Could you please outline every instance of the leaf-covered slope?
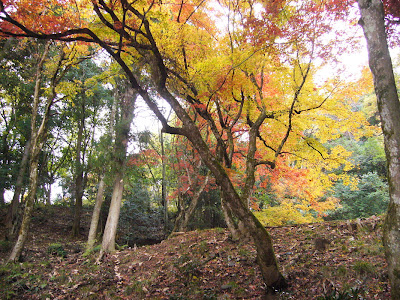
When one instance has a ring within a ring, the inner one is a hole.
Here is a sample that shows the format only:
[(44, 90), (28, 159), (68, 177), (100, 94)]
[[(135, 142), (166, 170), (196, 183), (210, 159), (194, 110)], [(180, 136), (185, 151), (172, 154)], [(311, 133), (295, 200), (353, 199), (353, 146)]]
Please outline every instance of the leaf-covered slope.
[[(264, 290), (261, 275), (255, 260), (256, 253), (251, 242), (239, 243), (231, 240), (228, 232), (223, 229), (204, 230), (178, 234), (156, 245), (122, 249), (113, 255), (107, 256), (101, 265), (95, 265), (96, 252), (83, 257), (85, 234), (81, 241), (69, 239), (68, 218), (63, 219), (61, 215), (68, 216), (68, 212), (65, 208), (64, 214), (61, 210), (54, 210), (47, 221), (42, 218), (43, 214), (36, 214), (36, 220), (25, 255), (25, 262), (12, 266), (2, 266), (0, 270), (0, 288), (4, 298), (33, 299), (69, 299), (73, 298), (90, 299), (263, 299)], [(386, 265), (383, 258), (383, 250), (380, 239), (380, 218), (372, 218), (358, 222), (336, 222), (269, 228), (274, 241), (275, 250), (284, 274), (288, 278), (290, 287), (279, 295), (278, 299), (316, 299), (334, 294), (336, 298), (321, 298), (324, 299), (352, 299), (350, 298), (338, 298), (357, 294), (364, 299), (388, 299), (390, 295), (387, 280)], [(316, 240), (322, 242), (323, 246), (315, 245)], [(1, 258), (5, 258), (5, 252), (1, 252)]]

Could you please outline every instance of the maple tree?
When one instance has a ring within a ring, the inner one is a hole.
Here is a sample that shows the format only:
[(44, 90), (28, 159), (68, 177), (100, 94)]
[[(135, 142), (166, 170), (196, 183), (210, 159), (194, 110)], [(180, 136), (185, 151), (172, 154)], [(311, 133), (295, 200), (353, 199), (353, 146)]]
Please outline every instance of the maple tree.
[[(224, 210), (233, 227), (254, 240), (258, 251), (258, 259), (265, 282), (270, 287), (279, 288), (286, 284), (279, 270), (269, 234), (249, 209), (247, 203), (253, 192), (256, 170), (261, 166), (274, 169), (281, 158), (289, 154), (300, 157), (306, 155), (311, 164), (321, 161), (331, 169), (345, 162), (348, 154), (339, 147), (328, 151), (323, 146), (323, 142), (341, 133), (340, 127), (331, 133), (340, 119), (346, 127), (364, 126), (363, 119), (347, 109), (351, 101), (336, 79), (317, 86), (313, 78), (318, 67), (317, 58), (327, 61), (334, 60), (333, 45), (340, 51), (349, 41), (326, 41), (327, 32), (333, 32), (333, 21), (344, 16), (348, 2), (320, 1), (308, 1), (299, 7), (289, 1), (262, 2), (259, 12), (255, 4), (245, 2), (234, 5), (230, 1), (219, 3), (228, 10), (228, 28), (220, 31), (210, 16), (214, 15), (211, 3), (193, 1), (164, 3), (150, 2), (106, 1), (53, 2), (46, 3), (21, 0), (16, 2), (0, 1), (0, 31), (3, 36), (28, 37), (97, 43), (121, 66), (134, 92), (141, 96), (163, 125), (164, 132), (185, 136), (191, 143), (221, 188)], [(180, 121), (174, 126), (169, 123), (153, 99), (155, 93), (170, 105)], [(135, 74), (130, 66), (135, 63), (142, 68), (141, 74)], [(151, 83), (142, 78), (151, 76)], [(200, 126), (206, 122), (205, 130)]]

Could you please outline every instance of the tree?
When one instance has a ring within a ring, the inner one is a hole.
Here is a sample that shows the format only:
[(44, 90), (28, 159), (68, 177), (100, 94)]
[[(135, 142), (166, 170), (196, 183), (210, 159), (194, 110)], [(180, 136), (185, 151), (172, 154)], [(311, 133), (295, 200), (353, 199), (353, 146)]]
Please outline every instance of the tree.
[(103, 71), (88, 56), (86, 60), (82, 61), (78, 67), (71, 70), (68, 75), (69, 82), (69, 86), (73, 93), (71, 101), (71, 114), (75, 124), (76, 128), (72, 133), (77, 132), (77, 134), (72, 134), (72, 139), (75, 139), (75, 157), (73, 169), (74, 193), (75, 202), (74, 211), (74, 217), (72, 229), (72, 234), (75, 236), (79, 235), (80, 229), (80, 221), (82, 206), (82, 200), (87, 183), (90, 170), (91, 151), (94, 138), (99, 111), (101, 110), (102, 104), (107, 97), (107, 91), (101, 86), (101, 79), (99, 75)]
[(120, 110), (120, 115), (115, 126), (115, 141), (114, 146), (112, 171), (113, 173), (113, 190), (111, 202), (105, 227), (103, 237), (102, 244), (98, 261), (100, 261), (105, 253), (111, 252), (115, 251), (115, 240), (120, 212), (124, 187), (124, 179), (126, 163), (126, 153), (129, 141), (130, 141), (130, 128), (134, 113), (135, 104), (137, 96), (136, 91), (128, 84), (126, 83), (120, 87), (119, 93), (116, 94), (118, 98)]
[[(260, 15), (250, 2), (237, 3), (229, 13), (230, 26), (226, 32), (217, 33), (216, 26), (212, 22), (208, 2), (133, 3), (123, 0), (111, 3), (100, 0), (91, 2), (98, 24), (84, 24), (85, 19), (71, 13), (61, 16), (39, 5), (27, 15), (16, 5), (1, 0), (0, 31), (7, 36), (28, 36), (45, 39), (73, 40), (98, 43), (121, 66), (130, 84), (130, 88), (140, 95), (161, 122), (164, 132), (185, 136), (191, 143), (220, 186), (226, 208), (233, 220), (238, 220), (247, 235), (254, 240), (261, 272), (270, 292), (275, 288), (285, 287), (286, 282), (279, 270), (269, 234), (249, 209), (248, 201), (253, 191), (256, 169), (261, 166), (274, 168), (283, 154), (289, 154), (299, 143), (313, 150), (326, 161), (330, 154), (342, 159), (337, 150), (327, 154), (321, 150), (319, 141), (312, 136), (301, 134), (304, 129), (319, 120), (314, 130), (327, 129), (328, 124), (337, 124), (337, 120), (328, 117), (328, 113), (311, 115), (320, 108), (345, 107), (340, 101), (328, 102), (336, 88), (334, 84), (313, 89), (314, 58), (319, 57), (329, 61), (329, 47), (323, 44), (328, 30), (332, 28), (327, 6), (334, 9), (333, 17), (344, 7), (340, 3), (309, 1), (303, 6), (286, 5), (286, 1), (264, 2)], [(181, 122), (172, 126), (153, 99), (154, 93), (169, 104)], [(236, 171), (231, 162), (234, 155), (244, 157), (242, 166), (243, 184), (235, 182)], [(132, 61), (142, 66), (143, 72), (139, 75), (131, 69)], [(32, 20), (49, 26), (39, 30), (32, 24)], [(213, 138), (207, 138), (208, 134), (200, 127), (205, 122)], [(59, 4), (69, 13), (67, 1)], [(151, 76), (151, 84), (142, 78)], [(60, 18), (55, 27), (54, 18)], [(223, 3), (230, 8), (232, 3)]]
[(2, 120), (1, 124), (2, 132), (0, 142), (1, 165), (0, 178), (0, 198), (3, 198), (4, 190), (14, 188), (14, 194), (5, 219), (5, 223), (7, 230), (6, 239), (13, 239), (17, 226), (18, 209), (20, 197), (25, 185), (27, 176), (26, 167), (28, 162), (30, 134), (29, 129), (29, 118), (31, 97), (33, 94), (34, 84), (32, 84), (31, 79), (34, 75), (36, 56), (40, 50), (40, 44), (33, 41), (27, 41), (10, 39), (6, 41), (1, 41), (2, 46), (0, 75), (1, 79), (1, 112)]
[(106, 162), (110, 160), (107, 157), (108, 153), (111, 152), (111, 146), (112, 142), (115, 142), (114, 135), (115, 137), (115, 120), (117, 108), (117, 96), (118, 90), (114, 89), (115, 97), (111, 100), (112, 102), (110, 115), (108, 127), (106, 133), (103, 137), (106, 142), (102, 150), (98, 151), (97, 163), (101, 165), (99, 172), (99, 179), (96, 196), (95, 203), (93, 210), (86, 248), (87, 252), (92, 249), (95, 243), (96, 239), (101, 210), (102, 205), (104, 200), (105, 182), (106, 173), (108, 165), (110, 165)]
[(39, 117), (38, 113), (41, 97), (41, 88), (44, 64), (49, 53), (51, 43), (47, 41), (37, 66), (35, 77), (35, 89), (33, 99), (31, 122), (31, 141), (29, 149), (30, 154), (29, 169), (29, 186), (28, 195), (25, 204), (24, 214), (18, 238), (8, 260), (11, 261), (15, 261), (19, 260), (26, 240), (30, 224), (32, 212), (38, 184), (38, 173), (39, 155), (46, 139), (47, 131), (47, 125), (49, 120), (51, 107), (56, 98), (56, 87), (66, 70), (63, 65), (65, 55), (62, 48), (52, 75), (50, 85), (50, 90), (45, 102), (45, 107), (44, 114), (41, 121), (39, 127), (37, 123)]
[(373, 75), (375, 89), (381, 121), (382, 130), (384, 135), (385, 148), (388, 170), (389, 196), (390, 196), (389, 205), (384, 225), (384, 238), (385, 254), (387, 259), (391, 286), (391, 295), (392, 299), (400, 299), (400, 233), (398, 229), (400, 225), (400, 113), (400, 104), (395, 81), (391, 59), (388, 47), (385, 29), (383, 3), (379, 0), (358, 0), (359, 7), (361, 14), (360, 23), (363, 29), (367, 44), (369, 56), (369, 65)]

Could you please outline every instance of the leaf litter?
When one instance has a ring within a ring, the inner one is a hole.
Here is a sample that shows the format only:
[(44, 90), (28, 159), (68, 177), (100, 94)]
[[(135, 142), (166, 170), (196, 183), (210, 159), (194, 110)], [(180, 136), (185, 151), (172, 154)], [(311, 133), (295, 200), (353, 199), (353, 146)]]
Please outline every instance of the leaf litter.
[[(256, 250), (251, 242), (242, 243), (232, 240), (228, 231), (221, 228), (194, 231), (176, 234), (158, 244), (147, 246), (128, 248), (106, 255), (101, 264), (95, 264), (98, 252), (83, 255), (90, 217), (89, 211), (84, 218), (82, 235), (77, 239), (69, 236), (69, 217), (61, 208), (54, 208), (54, 213), (49, 215), (46, 222), (35, 222), (32, 227), (28, 244), (24, 252), (24, 262), (12, 266), (3, 264), (7, 256), (7, 251), (1, 251), (0, 287), (3, 299), (219, 299), (265, 299), (265, 288), (256, 260)], [(277, 292), (276, 299), (390, 299), (390, 290), (381, 240), (381, 217), (372, 217), (362, 220), (328, 222), (267, 228), (273, 239), (275, 252), (281, 269), (289, 284), (288, 289)], [(59, 243), (65, 251), (65, 256), (48, 253), (47, 249), (51, 243)], [(327, 240), (323, 249), (317, 247), (317, 239)], [(0, 233), (5, 233), (1, 226)]]

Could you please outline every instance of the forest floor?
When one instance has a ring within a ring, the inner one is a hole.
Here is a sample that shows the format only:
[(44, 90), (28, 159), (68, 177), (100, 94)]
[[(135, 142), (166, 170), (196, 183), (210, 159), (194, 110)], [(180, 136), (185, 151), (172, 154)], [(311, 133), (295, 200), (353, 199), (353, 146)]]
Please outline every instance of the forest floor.
[[(116, 253), (106, 256), (100, 265), (95, 263), (98, 252), (83, 254), (90, 217), (90, 211), (84, 211), (82, 234), (79, 238), (71, 238), (70, 233), (71, 210), (64, 207), (35, 209), (29, 240), (23, 255), (23, 263), (4, 265), (11, 244), (4, 242), (0, 243), (0, 299), (7, 299), (222, 299), (263, 299), (264, 287), (259, 269), (255, 261), (256, 254), (252, 242), (242, 243), (232, 241), (228, 232), (221, 228), (180, 233), (155, 245), (134, 248), (122, 247)], [(269, 228), (282, 272), (289, 282), (289, 288), (276, 294), (278, 299), (390, 299), (390, 292), (381, 239), (381, 220), (376, 216), (359, 222), (340, 221)], [(316, 249), (315, 241), (322, 238), (332, 241), (325, 249)], [(4, 239), (4, 227), (0, 227), (0, 240)]]

